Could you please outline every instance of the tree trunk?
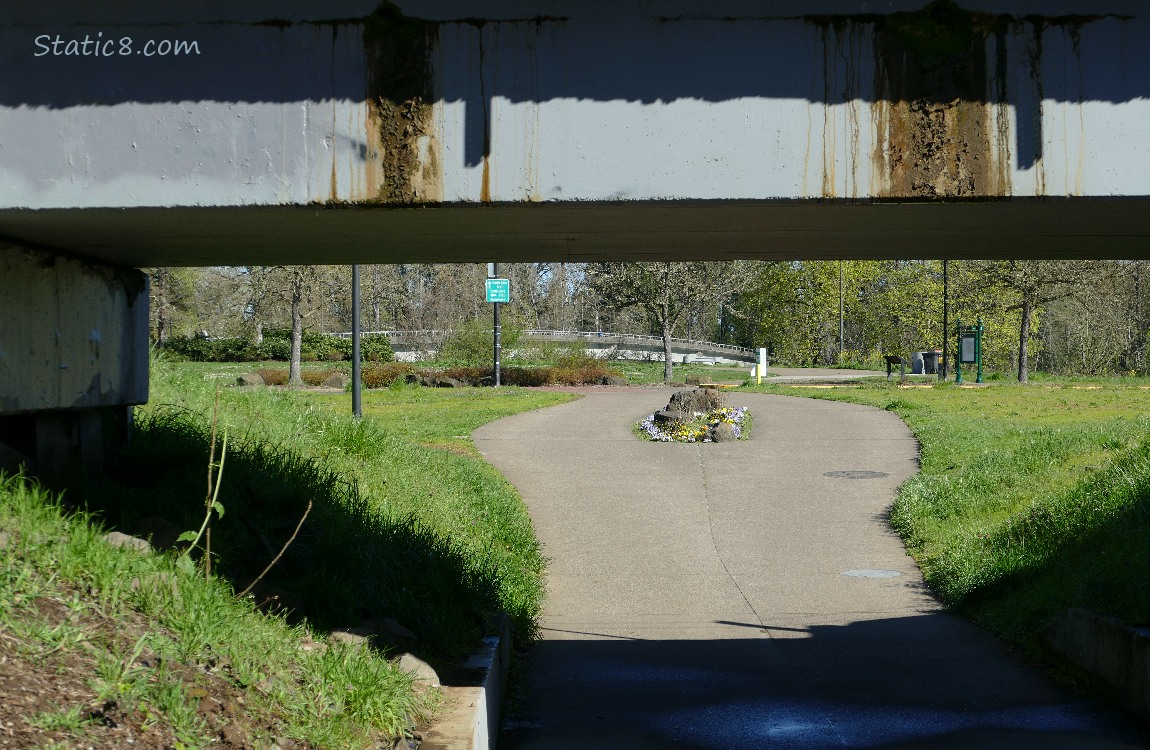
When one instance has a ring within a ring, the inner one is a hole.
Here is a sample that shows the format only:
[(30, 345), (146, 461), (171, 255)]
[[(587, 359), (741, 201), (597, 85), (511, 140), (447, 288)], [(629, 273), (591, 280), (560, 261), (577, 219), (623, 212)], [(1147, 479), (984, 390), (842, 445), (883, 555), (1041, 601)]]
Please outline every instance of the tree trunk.
[(263, 331), (263, 322), (257, 319), (255, 326), (253, 342), (256, 347), (262, 346), (264, 338)]
[(671, 344), (671, 336), (672, 332), (668, 324), (664, 319), (660, 325), (663, 343), (664, 357), (664, 383), (668, 384), (672, 381), (673, 375), (673, 360)]
[(153, 276), (156, 288), (156, 311), (157, 315), (156, 330), (156, 345), (163, 346), (166, 342), (168, 338), (168, 321), (166, 315), (167, 300), (166, 299), (166, 271), (160, 268)]
[(296, 386), (302, 385), (301, 371), (301, 356), (303, 319), (301, 305), (303, 289), (303, 277), (297, 274), (293, 281), (291, 304), (291, 317), (292, 321), (291, 346), (289, 369), (289, 385)]
[(1018, 382), (1024, 384), (1028, 383), (1028, 344), (1030, 333), (1032, 311), (1033, 307), (1030, 300), (1024, 298), (1021, 307), (1021, 316), (1018, 363)]

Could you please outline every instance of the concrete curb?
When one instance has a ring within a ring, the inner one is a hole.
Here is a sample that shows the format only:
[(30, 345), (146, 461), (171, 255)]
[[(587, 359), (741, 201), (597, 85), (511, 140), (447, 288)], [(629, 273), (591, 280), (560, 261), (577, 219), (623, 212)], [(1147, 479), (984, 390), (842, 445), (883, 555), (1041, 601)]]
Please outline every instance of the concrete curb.
[(1114, 618), (1100, 616), (1082, 609), (1071, 609), (1050, 625), (1046, 632), (1046, 640), (1053, 649), (1080, 668), (1104, 681), (1114, 690), (1122, 704), (1145, 722), (1150, 722), (1150, 630), (1131, 626)]
[(449, 708), (424, 734), (421, 750), (494, 750), (497, 741), (502, 700), (505, 692), (511, 656), (509, 624), (504, 616), (499, 623), (499, 634), (485, 637), (480, 648), (456, 668), (441, 673), (442, 691), (449, 702)]

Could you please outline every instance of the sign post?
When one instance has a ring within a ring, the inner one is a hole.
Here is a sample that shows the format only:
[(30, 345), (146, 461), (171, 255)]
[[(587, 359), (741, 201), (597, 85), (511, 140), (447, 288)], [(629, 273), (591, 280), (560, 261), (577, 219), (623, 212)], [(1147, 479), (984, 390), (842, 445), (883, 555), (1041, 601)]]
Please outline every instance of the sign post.
[(984, 327), (980, 318), (975, 326), (963, 326), (961, 320), (958, 321), (957, 329), (958, 333), (958, 353), (956, 367), (956, 383), (962, 385), (963, 381), (962, 369), (964, 365), (976, 365), (976, 383), (983, 383), (982, 350), (982, 338)]
[(486, 301), (493, 304), (493, 320), (494, 334), (493, 355), (494, 365), (493, 384), (497, 387), (501, 385), (501, 337), (500, 304), (510, 302), (510, 283), (509, 279), (498, 278), (498, 263), (488, 263), (488, 278), (486, 282)]

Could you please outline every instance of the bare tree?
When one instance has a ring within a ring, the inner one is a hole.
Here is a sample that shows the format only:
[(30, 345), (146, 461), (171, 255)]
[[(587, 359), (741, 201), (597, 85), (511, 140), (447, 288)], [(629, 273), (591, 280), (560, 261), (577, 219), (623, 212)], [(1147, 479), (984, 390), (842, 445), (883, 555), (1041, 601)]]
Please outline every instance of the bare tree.
[(703, 303), (717, 304), (747, 287), (754, 279), (754, 264), (746, 261), (727, 262), (633, 263), (608, 263), (590, 264), (587, 269), (587, 282), (606, 306), (618, 310), (637, 307), (645, 314), (651, 325), (662, 336), (664, 357), (664, 382), (671, 382), (673, 374), (671, 339), (685, 315)]
[(1067, 261), (1051, 260), (1009, 260), (1005, 261), (975, 261), (970, 264), (984, 281), (1005, 291), (1009, 310), (1018, 310), (1020, 314), (1017, 374), (1019, 383), (1028, 383), (1029, 361), (1029, 346), (1034, 315), (1043, 306), (1075, 294), (1087, 284), (1106, 283), (1106, 278), (1114, 273), (1099, 261), (1077, 260)]

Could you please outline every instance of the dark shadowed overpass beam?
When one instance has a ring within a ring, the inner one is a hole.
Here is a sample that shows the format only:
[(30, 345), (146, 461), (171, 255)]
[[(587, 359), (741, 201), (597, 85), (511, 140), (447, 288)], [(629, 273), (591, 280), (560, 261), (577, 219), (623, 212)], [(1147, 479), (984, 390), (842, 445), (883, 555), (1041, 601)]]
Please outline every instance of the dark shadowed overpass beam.
[(423, 206), (403, 208), (374, 206), (123, 208), (0, 210), (0, 236), (124, 266), (439, 262), (738, 259), (1023, 258), (1150, 258), (1150, 197), (1052, 198), (934, 203), (830, 200), (621, 202)]

